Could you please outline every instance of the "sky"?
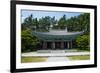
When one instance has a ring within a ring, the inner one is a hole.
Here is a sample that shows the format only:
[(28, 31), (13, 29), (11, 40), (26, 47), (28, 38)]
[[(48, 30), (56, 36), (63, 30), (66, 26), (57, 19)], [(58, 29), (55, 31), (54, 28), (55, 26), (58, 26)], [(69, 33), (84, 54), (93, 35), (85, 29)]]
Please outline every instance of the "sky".
[(64, 12), (58, 11), (60, 12), (56, 11), (44, 11), (30, 10), (22, 10), (21, 13), (22, 21), (23, 23), (24, 19), (32, 14), (33, 16), (33, 18), (37, 18), (37, 19), (47, 16), (54, 17), (55, 15), (55, 19), (59, 20), (63, 15), (66, 15), (66, 19), (68, 19), (72, 17), (77, 16), (83, 13), (77, 12)]

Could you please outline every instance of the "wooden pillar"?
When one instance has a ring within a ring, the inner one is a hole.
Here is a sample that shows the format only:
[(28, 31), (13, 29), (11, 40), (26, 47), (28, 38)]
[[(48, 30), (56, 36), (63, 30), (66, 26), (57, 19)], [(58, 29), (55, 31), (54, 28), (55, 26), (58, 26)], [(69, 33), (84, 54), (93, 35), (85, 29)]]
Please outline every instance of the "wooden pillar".
[(61, 44), (61, 48), (64, 49), (64, 42), (62, 40)]
[(52, 42), (52, 48), (55, 49), (55, 42)]
[(70, 47), (69, 40), (67, 43), (67, 47), (69, 50)]
[(71, 50), (72, 48), (72, 40), (71, 42)]
[(47, 47), (47, 43), (45, 42), (43, 42), (43, 49), (46, 49)]

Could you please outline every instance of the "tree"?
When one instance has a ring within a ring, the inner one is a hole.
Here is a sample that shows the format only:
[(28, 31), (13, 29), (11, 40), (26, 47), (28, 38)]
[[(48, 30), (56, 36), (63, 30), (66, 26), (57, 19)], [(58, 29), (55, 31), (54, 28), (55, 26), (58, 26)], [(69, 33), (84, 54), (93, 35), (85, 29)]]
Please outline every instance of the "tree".
[(83, 36), (79, 36), (76, 40), (77, 46), (78, 46), (80, 50), (89, 50), (89, 45), (90, 39), (89, 35), (81, 35)]
[(50, 18), (51, 17), (43, 17), (39, 19), (39, 27), (40, 31), (48, 31), (48, 30), (50, 26), (50, 20), (49, 22)]
[(66, 21), (66, 15), (62, 15), (64, 16), (60, 18), (58, 22), (58, 28), (61, 29), (65, 29)]
[(33, 51), (37, 49), (37, 47), (36, 47), (39, 43), (39, 42), (38, 38), (32, 35), (32, 31), (29, 29), (25, 29), (27, 30), (23, 30), (21, 33), (21, 44), (22, 52)]
[(55, 23), (56, 25), (57, 19), (56, 21), (55, 17), (46, 16), (41, 18), (40, 18), (38, 22), (39, 22), (39, 27), (40, 31), (49, 31), (51, 24), (53, 27)]
[(69, 31), (83, 31), (84, 29), (86, 35), (87, 34), (88, 35), (90, 31), (90, 14), (88, 13), (84, 13), (82, 14), (78, 15), (80, 16), (75, 16), (70, 18), (66, 20), (67, 27)]
[(24, 23), (25, 26), (28, 27), (32, 25), (33, 20), (33, 16), (32, 13), (29, 17), (25, 18)]

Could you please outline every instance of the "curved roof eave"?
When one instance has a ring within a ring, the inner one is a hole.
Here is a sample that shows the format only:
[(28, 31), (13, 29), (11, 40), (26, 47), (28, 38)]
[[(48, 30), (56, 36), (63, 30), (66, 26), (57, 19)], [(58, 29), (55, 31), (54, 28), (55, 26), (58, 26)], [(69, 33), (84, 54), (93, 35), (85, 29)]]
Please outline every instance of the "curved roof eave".
[(68, 32), (65, 34), (59, 34), (61, 35), (55, 34), (55, 35), (53, 34), (49, 34), (49, 32), (35, 32), (37, 31), (33, 32), (33, 36), (34, 35), (40, 39), (45, 41), (52, 40), (50, 41), (57, 40), (73, 40), (77, 38), (78, 36), (83, 34), (84, 32), (83, 31), (79, 32)]

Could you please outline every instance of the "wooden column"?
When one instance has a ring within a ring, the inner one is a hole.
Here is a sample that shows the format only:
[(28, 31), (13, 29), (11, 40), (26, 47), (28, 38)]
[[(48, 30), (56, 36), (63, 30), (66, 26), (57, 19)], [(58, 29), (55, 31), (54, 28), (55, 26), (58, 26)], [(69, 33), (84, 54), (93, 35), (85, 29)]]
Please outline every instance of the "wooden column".
[(67, 43), (67, 47), (69, 50), (70, 47), (69, 40)]
[(55, 49), (55, 42), (52, 42), (52, 48)]
[(70, 42), (71, 44), (71, 50), (72, 48), (72, 41)]
[(47, 43), (45, 42), (43, 42), (43, 49), (46, 49), (47, 47)]
[(64, 49), (64, 42), (62, 40), (61, 44), (61, 48)]

